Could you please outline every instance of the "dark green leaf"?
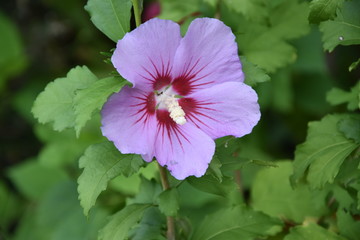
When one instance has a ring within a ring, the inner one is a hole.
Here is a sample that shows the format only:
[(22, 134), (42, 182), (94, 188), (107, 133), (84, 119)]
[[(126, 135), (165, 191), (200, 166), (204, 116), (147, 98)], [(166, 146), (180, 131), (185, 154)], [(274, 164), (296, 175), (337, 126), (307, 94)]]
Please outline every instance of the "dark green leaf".
[(274, 219), (262, 213), (240, 206), (224, 209), (206, 217), (195, 231), (192, 240), (239, 240), (237, 239), (245, 240), (249, 240), (263, 237), (275, 234), (282, 230), (281, 221), (277, 219)]
[(160, 211), (167, 216), (176, 216), (179, 209), (179, 203), (178, 198), (179, 200), (178, 192), (176, 188), (171, 188), (173, 189), (166, 190), (161, 193), (158, 197), (158, 202)]
[(331, 52), (336, 46), (341, 45), (347, 45), (360, 44), (360, 16), (359, 12), (360, 8), (360, 1), (345, 1), (342, 9), (337, 11), (337, 17), (333, 20), (326, 21), (320, 24), (320, 29), (323, 34), (322, 38), (324, 45), (324, 49)]
[(59, 78), (48, 84), (43, 92), (39, 94), (34, 103), (32, 110), (33, 113), (40, 123), (48, 123), (53, 122), (53, 126), (54, 130), (61, 131), (69, 127), (73, 127), (75, 124), (75, 115), (73, 107), (73, 103), (76, 91), (86, 88), (98, 79), (86, 66), (80, 67), (79, 66), (69, 71), (69, 72), (65, 78)]
[(336, 12), (339, 7), (343, 4), (344, 0), (312, 0), (310, 3), (310, 10), (309, 21), (316, 24), (327, 20), (332, 19), (336, 16)]
[(140, 220), (143, 215), (145, 210), (152, 206), (148, 204), (133, 204), (127, 206), (117, 213), (111, 217), (110, 221), (106, 225), (103, 229), (100, 230), (99, 235), (99, 240), (114, 240), (127, 239), (129, 230)]
[(214, 155), (212, 160), (211, 161), (209, 165), (209, 167), (206, 174), (210, 174), (217, 178), (220, 183), (222, 180), (223, 175), (222, 174), (221, 169), (220, 169), (222, 165), (219, 159), (218, 159), (217, 155)]
[(119, 92), (122, 87), (128, 83), (128, 82), (120, 78), (116, 77), (111, 77), (99, 80), (91, 84), (88, 88), (78, 91), (74, 99), (75, 119), (75, 130), (78, 137), (81, 129), (85, 126), (86, 122), (90, 119), (92, 115), (95, 110), (100, 110), (103, 105), (111, 94), (115, 92)]
[(95, 26), (101, 31), (108, 37), (115, 42), (122, 38), (130, 29), (131, 8), (132, 6), (131, 0), (88, 0), (87, 4), (84, 8), (90, 13), (91, 19)]
[(146, 239), (153, 240), (166, 240), (166, 239), (162, 234), (163, 230), (162, 229), (165, 222), (165, 217), (164, 215), (160, 213), (159, 209), (155, 207), (151, 207), (144, 211), (145, 212), (140, 222), (136, 227), (131, 230), (130, 237), (131, 240), (142, 240)]
[(131, 154), (122, 155), (111, 142), (104, 142), (99, 144), (94, 144), (87, 148), (84, 154), (79, 161), (80, 168), (84, 169), (78, 180), (78, 189), (80, 202), (84, 210), (85, 215), (87, 215), (91, 207), (94, 205), (99, 194), (107, 188), (107, 185), (110, 180), (121, 174), (129, 176), (137, 172), (144, 163), (140, 156)]
[(199, 190), (210, 193), (225, 197), (228, 197), (232, 192), (237, 191), (238, 191), (238, 188), (233, 179), (229, 177), (223, 177), (223, 181), (220, 183), (214, 176), (210, 175), (205, 175), (204, 177), (198, 178), (194, 177), (190, 177), (186, 179), (191, 185)]
[(332, 183), (339, 171), (339, 169), (345, 159), (358, 145), (351, 140), (347, 139), (338, 129), (337, 126), (338, 122), (346, 117), (346, 115), (328, 115), (319, 122), (310, 122), (306, 141), (302, 144), (297, 146), (295, 154), (294, 169), (294, 173), (291, 178), (293, 183), (297, 182), (302, 178), (308, 168), (307, 180), (312, 188), (322, 188), (327, 183)]
[(358, 114), (356, 115), (349, 115), (345, 118), (340, 121), (339, 120), (338, 126), (339, 130), (349, 139), (351, 139), (360, 144), (360, 115)]

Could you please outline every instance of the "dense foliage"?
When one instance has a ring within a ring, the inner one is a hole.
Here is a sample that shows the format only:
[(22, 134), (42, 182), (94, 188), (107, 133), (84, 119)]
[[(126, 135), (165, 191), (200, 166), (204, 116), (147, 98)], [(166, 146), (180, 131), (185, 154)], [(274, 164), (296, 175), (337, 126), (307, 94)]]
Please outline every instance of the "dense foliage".
[[(356, 0), (161, 0), (159, 6), (156, 1), (126, 0), (51, 1), (39, 0), (31, 3), (1, 3), (0, 22), (0, 90), (2, 97), (0, 116), (2, 135), (1, 139), (0, 226), (0, 238), (20, 240), (65, 239), (71, 240), (90, 239), (166, 239), (170, 220), (175, 226), (176, 239), (208, 240), (223, 239), (283, 239), (287, 240), (310, 239), (358, 240), (360, 235), (360, 70), (360, 1)], [(160, 11), (159, 18), (180, 22), (183, 35), (192, 20), (199, 17), (216, 17), (231, 27), (235, 35), (247, 83), (258, 92), (262, 118), (252, 133), (242, 138), (224, 137), (216, 141), (216, 153), (205, 175), (201, 178), (191, 177), (180, 181), (168, 175), (170, 187), (162, 188), (157, 162), (145, 163), (139, 155), (121, 154), (100, 132), (100, 110), (108, 97), (130, 83), (116, 73), (109, 59), (117, 41), (136, 26), (141, 12), (144, 20), (154, 16), (153, 8)]]

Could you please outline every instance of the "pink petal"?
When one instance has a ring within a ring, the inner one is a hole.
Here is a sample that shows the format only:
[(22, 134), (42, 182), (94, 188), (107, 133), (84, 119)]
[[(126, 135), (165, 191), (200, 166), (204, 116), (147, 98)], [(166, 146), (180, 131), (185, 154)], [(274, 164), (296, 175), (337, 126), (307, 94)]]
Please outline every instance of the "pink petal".
[[(102, 119), (102, 125), (101, 129), (104, 136), (114, 143), (117, 148), (123, 153), (132, 153), (143, 154), (145, 155), (153, 152), (155, 136), (156, 123), (155, 106), (155, 102), (151, 100), (153, 96), (153, 93), (147, 93), (135, 88), (130, 88), (126, 86), (118, 93), (113, 94), (106, 103), (101, 111)], [(151, 159), (144, 159), (151, 161)]]
[(173, 87), (179, 94), (184, 96), (197, 90), (207, 88), (220, 83), (233, 81), (243, 82), (244, 78), (240, 61), (238, 55), (238, 51), (234, 36), (230, 28), (220, 21), (216, 19), (204, 18), (200, 18), (194, 20), (189, 27), (185, 37), (181, 41), (176, 53), (174, 63), (174, 68), (172, 74), (174, 80)]
[(187, 123), (181, 126), (175, 123), (171, 120), (167, 111), (165, 110), (158, 110), (157, 115), (159, 123), (158, 125), (155, 149), (155, 155), (159, 164), (163, 166), (166, 165), (169, 170), (174, 177), (180, 180), (184, 179), (189, 176), (194, 175), (198, 177), (202, 176), (206, 171), (215, 151), (215, 143), (209, 136), (192, 124)]
[(232, 135), (236, 137), (240, 137), (250, 133), (255, 125), (257, 124), (260, 118), (260, 113), (257, 94), (252, 88), (245, 84), (240, 82), (227, 82), (199, 91), (184, 98), (180, 99), (180, 105), (186, 113), (185, 118), (194, 124), (208, 135), (214, 139), (228, 135)]
[(158, 88), (160, 87), (155, 85), (166, 85), (170, 83), (170, 74), (172, 67), (175, 53), (181, 38), (179, 25), (169, 20), (155, 19), (151, 19), (140, 26), (131, 32), (127, 33), (124, 38), (118, 41), (116, 49), (111, 59), (112, 63), (120, 74), (137, 88), (151, 90)]

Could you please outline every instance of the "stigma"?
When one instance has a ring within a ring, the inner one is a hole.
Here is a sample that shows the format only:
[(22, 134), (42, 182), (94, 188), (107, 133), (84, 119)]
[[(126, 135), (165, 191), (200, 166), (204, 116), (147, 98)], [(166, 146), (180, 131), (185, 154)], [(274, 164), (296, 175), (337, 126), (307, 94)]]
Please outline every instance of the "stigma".
[(178, 102), (178, 98), (173, 94), (169, 94), (170, 91), (165, 91), (158, 93), (157, 94), (157, 100), (158, 102), (157, 107), (162, 108), (166, 108), (168, 111), (171, 119), (176, 123), (180, 125), (184, 125), (186, 122), (185, 113), (181, 106), (180, 106)]

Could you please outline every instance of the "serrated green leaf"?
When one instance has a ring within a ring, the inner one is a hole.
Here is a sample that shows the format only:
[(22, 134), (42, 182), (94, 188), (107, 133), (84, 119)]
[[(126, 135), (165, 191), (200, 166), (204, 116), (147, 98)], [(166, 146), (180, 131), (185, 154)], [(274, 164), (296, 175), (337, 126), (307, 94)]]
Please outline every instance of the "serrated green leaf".
[(360, 115), (356, 114), (358, 115), (349, 115), (345, 118), (340, 121), (339, 120), (338, 126), (339, 130), (349, 139), (351, 139), (360, 144)]
[(360, 1), (345, 1), (342, 9), (337, 11), (337, 17), (333, 20), (331, 20), (321, 23), (319, 27), (323, 35), (322, 39), (324, 44), (324, 49), (331, 52), (336, 46), (341, 45), (346, 45), (360, 44), (360, 13), (359, 15), (360, 7)]
[(90, 119), (92, 115), (95, 110), (100, 110), (103, 105), (107, 99), (112, 93), (119, 92), (122, 87), (128, 83), (128, 82), (118, 77), (111, 77), (99, 80), (91, 84), (88, 88), (84, 89), (78, 91), (74, 99), (75, 121), (75, 125), (76, 135), (79, 136), (81, 129), (85, 126), (86, 122)]
[(32, 112), (40, 123), (48, 123), (53, 122), (53, 130), (61, 131), (69, 127), (73, 127), (75, 124), (75, 115), (73, 107), (73, 103), (76, 91), (86, 88), (98, 79), (86, 66), (80, 67), (79, 66), (69, 71), (69, 72), (65, 78), (59, 78), (47, 85), (44, 91), (39, 94), (33, 105)]
[(338, 88), (334, 88), (330, 90), (327, 94), (326, 98), (329, 103), (333, 105), (344, 104), (342, 103), (347, 103), (347, 109), (351, 111), (355, 110), (360, 108), (360, 81), (352, 88), (351, 88), (350, 92), (348, 92)]
[(345, 237), (350, 240), (356, 240), (359, 238), (360, 234), (360, 222), (353, 219), (353, 218), (350, 213), (343, 211), (345, 210), (339, 209), (336, 214), (337, 218), (337, 224), (341, 235)]
[(129, 200), (129, 203), (149, 204), (156, 204), (156, 201), (158, 196), (162, 191), (161, 185), (157, 183), (154, 179), (149, 180), (142, 176), (140, 176), (141, 180), (141, 182), (139, 192), (134, 198)]
[(294, 173), (291, 177), (292, 183), (298, 182), (304, 175), (307, 169), (308, 169), (307, 179), (311, 187), (316, 188), (322, 188), (327, 183), (332, 183), (338, 172), (340, 167), (345, 159), (358, 145), (351, 140), (348, 139), (338, 130), (337, 125), (340, 120), (344, 119), (346, 115), (328, 115), (318, 122), (310, 122), (309, 125), (306, 141), (302, 144), (297, 146), (295, 153), (294, 169)]
[(304, 226), (300, 226), (294, 227), (290, 229), (290, 234), (286, 235), (287, 236), (283, 239), (286, 240), (298, 240), (313, 239), (340, 240), (345, 240), (344, 238), (319, 226), (315, 224), (311, 223), (309, 224)]
[(103, 229), (100, 230), (98, 240), (114, 240), (127, 239), (129, 230), (140, 220), (143, 215), (145, 210), (152, 206), (148, 204), (133, 204), (127, 206), (117, 213), (111, 217), (110, 221), (106, 225)]
[(336, 16), (336, 12), (339, 7), (343, 4), (344, 0), (312, 0), (310, 3), (310, 8), (309, 21), (312, 23), (317, 24), (323, 21), (327, 20), (332, 19)]
[(262, 0), (223, 0), (224, 4), (230, 9), (242, 14), (243, 15), (248, 19), (253, 20), (257, 22), (262, 22), (268, 14), (267, 10), (262, 3)]
[(339, 209), (350, 209), (351, 207), (355, 202), (353, 198), (351, 196), (348, 191), (338, 185), (333, 185), (332, 188), (333, 195), (339, 205)]
[(247, 61), (245, 57), (240, 57), (240, 58), (242, 65), (242, 69), (244, 73), (245, 77), (245, 83), (248, 85), (252, 86), (256, 86), (257, 83), (266, 82), (270, 80), (270, 76), (266, 74), (264, 70), (248, 61)]
[(131, 154), (121, 154), (114, 146), (111, 142), (102, 142), (104, 143), (94, 144), (87, 148), (84, 154), (79, 161), (79, 166), (84, 169), (78, 180), (78, 187), (79, 197), (81, 205), (84, 209), (84, 214), (87, 215), (90, 209), (94, 205), (99, 194), (106, 189), (108, 182), (112, 179), (121, 174), (129, 176), (137, 172), (144, 163), (140, 156)]
[(260, 170), (257, 174), (251, 189), (251, 194), (252, 204), (255, 210), (261, 211), (271, 216), (284, 218), (299, 223), (303, 222), (306, 217), (320, 217), (327, 212), (327, 208), (326, 201), (327, 191), (310, 191), (306, 185), (300, 185), (293, 189), (290, 183), (289, 178), (293, 170), (292, 163), (288, 161), (286, 162), (277, 162), (278, 168), (265, 168)]
[(44, 194), (56, 184), (60, 182), (68, 179), (68, 177), (64, 170), (57, 168), (50, 168), (42, 165), (34, 160), (28, 160), (28, 161), (10, 168), (8, 174), (10, 178), (17, 188), (23, 195), (29, 199), (33, 200), (37, 200), (44, 196)]
[(122, 38), (130, 30), (130, 26), (131, 10), (132, 4), (131, 0), (88, 0), (87, 4), (84, 8), (89, 12), (92, 21), (96, 27), (108, 37), (115, 42)]
[(275, 35), (270, 31), (265, 29), (260, 29), (245, 34), (237, 35), (237, 40), (239, 48), (242, 52), (245, 57), (251, 62), (266, 70), (268, 72), (275, 72), (275, 70), (287, 64), (294, 62), (296, 59), (295, 49), (290, 45), (279, 37)]
[(295, 0), (288, 0), (284, 1), (271, 11), (271, 14), (269, 15), (269, 19), (271, 26), (271, 30), (273, 34), (280, 37), (284, 39), (292, 39), (297, 38), (304, 35), (308, 33), (310, 29), (308, 21), (309, 9), (309, 5), (305, 2), (299, 2)]
[(270, 217), (262, 213), (246, 208), (243, 205), (230, 208), (222, 209), (215, 213), (206, 217), (195, 231), (192, 240), (239, 240), (237, 239), (248, 240), (269, 236), (281, 231), (282, 225), (281, 221)]
[(167, 216), (176, 216), (179, 209), (179, 196), (178, 192), (176, 188), (172, 188), (164, 191), (158, 196), (158, 202), (160, 211)]

